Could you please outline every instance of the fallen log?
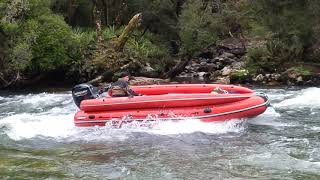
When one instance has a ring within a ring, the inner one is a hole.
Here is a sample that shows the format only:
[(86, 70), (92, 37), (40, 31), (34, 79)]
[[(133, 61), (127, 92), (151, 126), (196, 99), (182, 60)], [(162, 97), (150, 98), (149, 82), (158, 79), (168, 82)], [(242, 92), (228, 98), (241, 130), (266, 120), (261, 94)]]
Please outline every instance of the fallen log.
[(191, 61), (192, 57), (193, 56), (188, 56), (182, 59), (170, 70), (166, 73), (165, 72), (164, 78), (173, 78), (182, 72), (189, 63)]

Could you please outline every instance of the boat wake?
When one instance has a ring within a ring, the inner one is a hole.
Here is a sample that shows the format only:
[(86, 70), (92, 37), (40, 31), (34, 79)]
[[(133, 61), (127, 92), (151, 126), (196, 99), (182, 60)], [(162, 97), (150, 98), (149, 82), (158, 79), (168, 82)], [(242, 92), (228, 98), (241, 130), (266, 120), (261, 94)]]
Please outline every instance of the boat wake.
[(307, 88), (309, 89), (304, 89), (298, 92), (292, 97), (286, 98), (282, 101), (274, 105), (275, 108), (288, 108), (292, 109), (299, 108), (311, 107), (315, 108), (320, 108), (320, 88)]
[(53, 138), (59, 141), (77, 141), (81, 140), (88, 141), (99, 140), (97, 141), (106, 140), (124, 140), (130, 137), (132, 133), (145, 133), (159, 135), (168, 135), (189, 134), (197, 132), (201, 132), (209, 134), (220, 134), (232, 132), (238, 133), (244, 131), (246, 127), (246, 119), (221, 122), (209, 123), (203, 123), (196, 119), (188, 118), (183, 119), (177, 122), (153, 119), (152, 121), (140, 122), (134, 121), (124, 125), (120, 128), (114, 126), (79, 128), (74, 126), (73, 119), (73, 113), (67, 115), (33, 114), (22, 113), (23, 114), (12, 115), (0, 120), (0, 127), (5, 127), (5, 134), (13, 140), (19, 140), (35, 138)]
[(20, 114), (14, 115), (3, 118), (0, 122), (0, 127), (5, 127), (5, 132), (11, 139), (15, 140), (28, 139), (33, 138), (39, 136), (54, 138), (66, 138), (75, 134), (76, 134), (76, 130), (72, 121), (73, 116), (72, 114), (66, 115), (53, 115), (55, 116), (50, 115), (32, 114), (22, 113)]

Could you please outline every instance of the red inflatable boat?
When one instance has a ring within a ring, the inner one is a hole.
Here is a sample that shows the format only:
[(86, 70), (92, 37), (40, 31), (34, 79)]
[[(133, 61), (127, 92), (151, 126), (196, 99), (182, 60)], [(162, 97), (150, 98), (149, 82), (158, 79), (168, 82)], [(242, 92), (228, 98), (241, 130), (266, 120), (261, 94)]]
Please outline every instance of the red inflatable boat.
[[(132, 98), (126, 97), (108, 97), (100, 98), (95, 95), (94, 88), (89, 85), (83, 84), (73, 89), (73, 94), (74, 98), (80, 105), (80, 111), (75, 114), (74, 121), (76, 126), (84, 127), (91, 126), (104, 126), (111, 122), (119, 124), (135, 121), (162, 120), (180, 120), (186, 117), (192, 117), (192, 119), (198, 119), (204, 122), (222, 121), (232, 119), (236, 119), (256, 116), (262, 113), (267, 109), (269, 102), (267, 96), (261, 93), (256, 93), (247, 88), (233, 85), (205, 84), (190, 84), (168, 85), (133, 86), (132, 90), (145, 96), (136, 96)], [(226, 92), (222, 94), (212, 93), (217, 88)]]

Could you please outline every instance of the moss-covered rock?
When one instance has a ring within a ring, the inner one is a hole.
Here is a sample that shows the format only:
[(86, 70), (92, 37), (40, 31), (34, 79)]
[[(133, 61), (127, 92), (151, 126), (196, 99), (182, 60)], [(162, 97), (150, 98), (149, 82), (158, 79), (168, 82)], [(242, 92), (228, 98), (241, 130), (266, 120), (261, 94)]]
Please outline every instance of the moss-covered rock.
[(231, 83), (246, 83), (250, 81), (251, 77), (251, 76), (248, 70), (246, 69), (241, 69), (239, 70), (234, 70), (230, 75), (230, 79)]

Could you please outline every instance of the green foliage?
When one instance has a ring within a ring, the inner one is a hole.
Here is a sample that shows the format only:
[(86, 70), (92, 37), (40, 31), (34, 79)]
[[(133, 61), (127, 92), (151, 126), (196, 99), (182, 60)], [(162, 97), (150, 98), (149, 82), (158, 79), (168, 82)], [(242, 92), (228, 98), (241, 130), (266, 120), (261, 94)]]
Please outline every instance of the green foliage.
[(17, 45), (13, 48), (11, 56), (11, 62), (10, 64), (12, 69), (18, 70), (22, 70), (24, 69), (30, 64), (33, 57), (32, 52), (30, 48), (30, 45), (25, 42), (20, 42), (22, 43), (15, 44)]
[(311, 15), (308, 11), (308, 5), (309, 7), (308, 1), (304, 0), (288, 0), (280, 1), (266, 0), (257, 1), (253, 3), (257, 14), (260, 15), (256, 17), (261, 20), (260, 22), (265, 25), (273, 31), (275, 36), (276, 37), (282, 40), (288, 41), (292, 38), (296, 36), (301, 40), (306, 42), (311, 39), (309, 39), (312, 32), (312, 21), (309, 20)]
[(214, 13), (215, 18), (219, 20), (218, 21), (217, 25), (219, 25), (220, 31), (220, 35), (223, 38), (231, 36), (239, 38), (240, 37), (245, 33), (248, 34), (247, 30), (250, 30), (251, 26), (254, 22), (250, 16), (250, 14), (251, 8), (249, 3), (245, 0), (240, 0), (236, 1), (214, 1), (220, 6), (216, 13)]
[(28, 11), (29, 11), (29, 3), (28, 3), (25, 1), (18, 0), (10, 1), (6, 0), (2, 0), (0, 3), (0, 27), (7, 33), (11, 35), (14, 35), (17, 31), (19, 26), (19, 22), (26, 16)]
[(181, 38), (183, 48), (185, 53), (192, 54), (198, 50), (206, 47), (210, 44), (214, 43), (218, 38), (218, 34), (217, 30), (219, 27), (215, 18), (210, 13), (209, 9), (202, 10), (203, 6), (200, 0), (189, 0), (184, 4), (182, 13), (179, 19), (179, 26), (180, 30), (179, 34)]
[(241, 69), (239, 70), (235, 70), (231, 73), (230, 77), (231, 81), (240, 82), (242, 82), (246, 80), (250, 74), (248, 70), (246, 69)]
[[(152, 25), (148, 27), (156, 31), (161, 34), (167, 34), (174, 33), (171, 31), (175, 31), (175, 26), (177, 25), (178, 17), (176, 12), (177, 8), (177, 0), (151, 0), (153, 1), (147, 0), (128, 0), (129, 17), (131, 17), (137, 13), (138, 12), (142, 12), (144, 15), (144, 22), (141, 22), (146, 26), (150, 25)], [(152, 28), (157, 28), (156, 30)]]
[(290, 72), (294, 72), (296, 74), (303, 75), (305, 76), (312, 75), (312, 71), (309, 70), (309, 69), (302, 67), (292, 67), (286, 71)]
[(179, 34), (179, 30), (177, 24), (178, 24), (179, 6), (180, 8), (179, 1), (185, 1), (183, 0), (151, 0), (153, 1), (147, 0), (128, 0), (128, 13), (131, 17), (138, 12), (142, 12), (142, 21), (140, 25), (140, 28), (157, 36), (156, 40), (151, 38), (152, 43), (156, 44), (157, 47), (160, 44), (166, 46), (165, 49), (169, 49), (171, 54), (177, 54), (180, 48), (171, 44), (179, 44), (180, 40)]
[(69, 64), (67, 63), (71, 61), (70, 56), (74, 51), (75, 46), (77, 42), (73, 38), (72, 29), (65, 23), (62, 17), (55, 15), (50, 16), (40, 16), (38, 20), (38, 26), (36, 29), (36, 36), (37, 36), (36, 40), (32, 45), (32, 50), (34, 55), (33, 66), (39, 66), (42, 71), (52, 70), (63, 65)]
[(89, 47), (90, 46), (94, 45), (96, 42), (96, 35), (95, 31), (94, 31), (90, 29), (83, 29), (77, 28), (73, 30), (73, 37), (76, 43), (77, 41), (78, 45), (78, 48), (79, 46), (80, 50), (84, 50), (84, 49)]
[(0, 15), (2, 16), (2, 22), (12, 23), (17, 22), (19, 22), (28, 19), (37, 17), (41, 15), (48, 14), (52, 13), (51, 12), (50, 8), (51, 0), (27, 0), (29, 1), (23, 0), (3, 0), (0, 4), (0, 8), (2, 11)]
[[(171, 55), (191, 55), (222, 39), (232, 37), (257, 42), (256, 46), (249, 49), (247, 56), (247, 69), (252, 73), (281, 71), (285, 65), (291, 62), (308, 61), (311, 56), (315, 59), (319, 57), (316, 53), (319, 49), (320, 29), (320, 0), (238, 0), (234, 1), (208, 0), (139, 0), (118, 1), (97, 0), (98, 8), (101, 12), (103, 35), (106, 47), (110, 45), (113, 40), (120, 35), (127, 23), (133, 15), (143, 12), (143, 20), (140, 25), (147, 31), (143, 36), (137, 31), (131, 33), (124, 51), (125, 55), (115, 55), (111, 54), (101, 55), (100, 60), (108, 64), (106, 56), (110, 56), (113, 61), (120, 60), (125, 63), (134, 58), (148, 62), (157, 69), (167, 70), (174, 65)], [(60, 0), (0, 0), (0, 36), (5, 37), (2, 43), (7, 46), (1, 49), (1, 53), (5, 52), (7, 67), (21, 71), (34, 71), (38, 73), (45, 73), (59, 68), (70, 69), (82, 69), (80, 73), (89, 69), (93, 72), (93, 63), (98, 46), (93, 14), (93, 1), (79, 0), (70, 5), (68, 1)], [(242, 76), (241, 71), (233, 76)], [(174, 48), (175, 53), (170, 54)], [(114, 24), (117, 26), (108, 26)]]
[(18, 0), (13, 0), (11, 1), (4, 1), (0, 4), (0, 8), (2, 11), (1, 15), (2, 17), (2, 22), (12, 23), (13, 22), (19, 21), (24, 19), (27, 15), (30, 10), (30, 5), (28, 1)]
[(79, 53), (75, 49), (80, 42), (76, 39), (72, 32), (71, 28), (67, 26), (63, 19), (59, 16), (55, 15), (43, 15), (35, 19), (31, 19), (19, 25), (19, 35), (16, 40), (16, 43), (12, 50), (11, 59), (12, 63), (16, 65), (15, 67), (22, 71), (26, 68), (35, 70), (39, 70), (41, 72), (50, 71), (67, 64), (70, 62), (71, 58), (74, 54)]
[(231, 73), (233, 76), (242, 77), (247, 76), (249, 73), (249, 71), (245, 69), (240, 69), (242, 70), (236, 70)]
[(278, 40), (270, 40), (266, 42), (266, 44), (260, 47), (250, 48), (247, 55), (248, 59), (248, 65), (250, 70), (256, 71), (259, 69), (262, 71), (271, 72), (280, 71), (288, 61), (294, 62), (298, 61), (297, 57), (301, 57), (301, 55), (303, 52), (303, 48), (300, 43), (293, 44), (289, 46), (283, 42)]
[(265, 69), (269, 70), (270, 69), (274, 67), (274, 66), (273, 62), (266, 47), (264, 46), (262, 47), (260, 47), (249, 49), (247, 56), (247, 68), (251, 74), (262, 73), (259, 71), (263, 71)]
[(13, 45), (10, 56), (10, 61), (13, 68), (22, 71), (27, 68), (40, 71), (41, 72), (50, 71), (68, 63), (71, 54), (75, 52), (73, 49), (76, 42), (73, 38), (73, 35), (70, 27), (66, 25), (63, 19), (59, 16), (51, 14), (49, 7), (50, 5), (50, 0), (32, 0), (28, 1), (14, 0), (12, 1), (4, 1), (0, 8), (4, 10), (2, 14), (1, 23), (1, 27), (3, 27), (5, 33), (9, 35)]
[(320, 30), (318, 23), (319, 11), (314, 10), (320, 8), (320, 4), (319, 1), (296, 0), (286, 0), (280, 1), (268, 0), (254, 1), (250, 1), (252, 8), (250, 16), (255, 20), (251, 23), (252, 31), (261, 38), (266, 38), (267, 42), (263, 46), (256, 48), (255, 47), (249, 50), (248, 55), (248, 66), (250, 70), (255, 72), (264, 71), (271, 72), (283, 70), (285, 65), (291, 62), (306, 61), (312, 52), (308, 51), (313, 45), (318, 37)]
[(278, 47), (275, 48), (280, 48), (278, 56), (282, 56), (281, 58), (291, 61), (294, 60), (304, 60), (307, 55), (305, 50), (310, 47), (318, 33), (315, 32), (314, 24), (317, 24), (318, 20), (317, 16), (315, 16), (316, 11), (309, 10), (314, 8), (317, 4), (319, 8), (319, 3), (315, 1), (299, 0), (286, 0), (282, 1), (264, 0), (259, 1), (253, 1), (253, 10), (256, 15), (256, 20), (273, 32), (270, 40), (270, 44)]
[(16, 36), (18, 32), (19, 24), (14, 22), (14, 23), (1, 22), (0, 24), (0, 28), (3, 29), (4, 32), (7, 32), (5, 33), (11, 36)]
[(150, 39), (152, 39), (151, 34), (148, 34), (142, 37), (140, 36), (132, 36), (129, 40), (128, 45), (130, 49), (132, 49), (136, 56), (140, 57), (144, 59), (148, 59), (153, 58), (160, 59), (168, 55), (168, 50), (165, 45), (158, 44), (152, 43)]
[[(68, 24), (74, 27), (89, 27), (93, 25), (93, 13), (92, 15), (93, 4), (91, 0), (72, 0), (72, 4), (69, 0), (68, 1), (64, 0), (50, 0), (52, 1), (51, 6), (52, 11), (63, 16)], [(68, 16), (73, 16), (71, 17)]]
[(47, 15), (52, 14), (52, 12), (50, 8), (52, 3), (52, 0), (28, 0), (29, 4), (30, 4), (29, 6), (30, 10), (28, 14), (27, 18), (31, 19), (32, 18), (36, 18), (42, 15)]
[(107, 40), (107, 41), (118, 37), (124, 29), (124, 26), (122, 26), (118, 28), (117, 28), (114, 26), (109, 26), (103, 29), (103, 35), (105, 40)]

